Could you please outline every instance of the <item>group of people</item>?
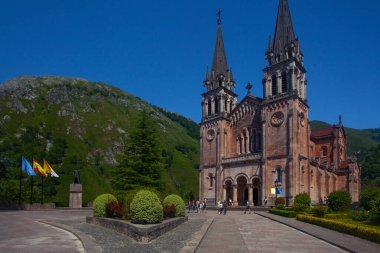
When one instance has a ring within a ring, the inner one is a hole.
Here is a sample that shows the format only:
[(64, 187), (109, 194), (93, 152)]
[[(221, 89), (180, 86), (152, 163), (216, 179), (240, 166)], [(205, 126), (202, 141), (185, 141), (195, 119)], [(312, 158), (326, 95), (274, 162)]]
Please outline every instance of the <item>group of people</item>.
[(329, 201), (328, 197), (324, 196), (323, 200), (322, 197), (320, 197), (319, 202), (320, 205), (327, 205), (328, 206), (329, 205)]
[(205, 212), (206, 210), (206, 200), (205, 198), (203, 202), (201, 202), (198, 200), (189, 200), (188, 203), (188, 212), (198, 213)]
[(226, 215), (227, 211), (227, 207), (228, 205), (226, 200), (222, 201), (218, 201), (217, 204), (218, 214), (222, 214)]

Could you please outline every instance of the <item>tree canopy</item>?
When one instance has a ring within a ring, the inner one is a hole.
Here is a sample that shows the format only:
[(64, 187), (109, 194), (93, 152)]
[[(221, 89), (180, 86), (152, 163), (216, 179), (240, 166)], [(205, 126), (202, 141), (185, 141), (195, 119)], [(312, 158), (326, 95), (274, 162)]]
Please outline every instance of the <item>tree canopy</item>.
[(157, 132), (155, 123), (146, 111), (142, 111), (136, 130), (132, 132), (127, 141), (123, 160), (115, 170), (114, 177), (112, 181), (116, 190), (120, 192), (123, 192), (144, 187), (153, 188), (160, 191), (161, 189), (160, 177), (164, 166), (161, 156), (161, 151), (157, 136)]

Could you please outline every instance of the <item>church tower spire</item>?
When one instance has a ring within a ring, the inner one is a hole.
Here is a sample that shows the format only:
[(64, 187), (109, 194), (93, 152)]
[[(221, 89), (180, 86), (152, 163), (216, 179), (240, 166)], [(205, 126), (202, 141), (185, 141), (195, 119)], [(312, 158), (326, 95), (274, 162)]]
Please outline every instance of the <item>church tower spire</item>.
[(265, 57), (268, 62), (268, 66), (264, 70), (264, 78), (263, 82), (264, 88), (264, 99), (274, 98), (279, 96), (283, 97), (287, 95), (297, 95), (306, 103), (306, 71), (303, 65), (303, 55), (301, 51), (299, 41), (295, 34), (290, 11), (288, 0), (279, 0), (278, 10), (274, 36), (273, 41), (269, 38), (268, 48), (265, 54)]
[(212, 67), (212, 71), (216, 76), (223, 75), (226, 77), (228, 76), (228, 68), (226, 55), (224, 45), (222, 34), (221, 25), (221, 11), (220, 8), (217, 14), (218, 16), (218, 23), (216, 41), (213, 58)]
[(202, 96), (203, 98), (203, 119), (214, 118), (212, 117), (221, 116), (233, 110), (237, 103), (237, 95), (233, 91), (235, 84), (231, 69), (228, 67), (226, 53), (222, 34), (221, 21), (221, 15), (222, 11), (220, 9), (217, 13), (218, 18), (217, 23), (217, 28), (216, 41), (214, 50), (213, 59), (210, 72), (207, 68), (206, 77), (203, 83), (207, 90)]

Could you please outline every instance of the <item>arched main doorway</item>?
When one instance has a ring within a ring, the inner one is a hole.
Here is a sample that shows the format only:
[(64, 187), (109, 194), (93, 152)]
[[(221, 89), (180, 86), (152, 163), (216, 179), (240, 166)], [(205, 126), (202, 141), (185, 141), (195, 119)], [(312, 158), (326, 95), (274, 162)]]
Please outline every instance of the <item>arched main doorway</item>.
[(260, 187), (260, 182), (259, 178), (254, 178), (252, 181), (253, 200), (254, 205), (256, 206), (261, 205)]
[(234, 201), (233, 198), (233, 191), (232, 182), (231, 180), (227, 180), (225, 183), (226, 195), (226, 199), (227, 201), (231, 199), (233, 201)]
[(239, 206), (245, 206), (245, 204), (248, 199), (248, 194), (247, 179), (243, 176), (239, 176), (237, 179), (237, 201)]

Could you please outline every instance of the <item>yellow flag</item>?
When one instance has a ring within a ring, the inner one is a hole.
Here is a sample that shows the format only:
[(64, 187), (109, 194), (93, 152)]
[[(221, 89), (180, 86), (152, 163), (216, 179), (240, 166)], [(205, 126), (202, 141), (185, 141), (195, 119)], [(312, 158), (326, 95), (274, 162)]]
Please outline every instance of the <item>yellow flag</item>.
[(46, 173), (51, 174), (51, 177), (59, 177), (57, 173), (53, 170), (49, 163), (45, 160), (44, 161), (44, 169)]
[(50, 172), (51, 174), (51, 170), (52, 168), (51, 167), (46, 160), (44, 160), (43, 167), (43, 168), (45, 171), (45, 172), (49, 174)]

